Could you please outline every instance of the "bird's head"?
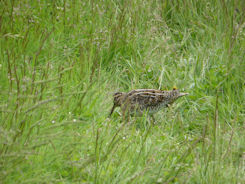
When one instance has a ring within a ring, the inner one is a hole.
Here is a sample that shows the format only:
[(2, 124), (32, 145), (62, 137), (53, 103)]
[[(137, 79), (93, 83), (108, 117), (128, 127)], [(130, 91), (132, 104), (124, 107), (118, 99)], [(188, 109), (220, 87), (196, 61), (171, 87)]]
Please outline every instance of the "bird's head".
[(113, 98), (114, 96), (114, 100), (113, 103), (114, 101), (114, 105), (119, 106), (121, 106), (123, 98), (124, 98), (126, 93), (122, 92), (116, 92), (115, 94), (114, 92)]
[(116, 107), (118, 107), (122, 105), (124, 97), (125, 97), (126, 93), (122, 92), (116, 92), (116, 94), (115, 92), (113, 96), (114, 98), (113, 102), (114, 104), (111, 110), (110, 115), (110, 117)]

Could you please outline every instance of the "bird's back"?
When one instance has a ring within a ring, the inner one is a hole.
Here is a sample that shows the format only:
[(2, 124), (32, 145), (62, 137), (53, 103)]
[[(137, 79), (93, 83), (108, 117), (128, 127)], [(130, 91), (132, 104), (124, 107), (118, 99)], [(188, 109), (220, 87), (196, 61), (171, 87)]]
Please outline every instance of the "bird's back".
[(139, 89), (128, 92), (125, 96), (124, 99), (125, 108), (126, 107), (131, 111), (135, 111), (133, 110), (140, 111), (149, 110), (150, 112), (153, 111), (157, 111), (162, 107), (167, 105), (168, 103), (168, 92), (166, 91), (157, 90), (153, 89)]

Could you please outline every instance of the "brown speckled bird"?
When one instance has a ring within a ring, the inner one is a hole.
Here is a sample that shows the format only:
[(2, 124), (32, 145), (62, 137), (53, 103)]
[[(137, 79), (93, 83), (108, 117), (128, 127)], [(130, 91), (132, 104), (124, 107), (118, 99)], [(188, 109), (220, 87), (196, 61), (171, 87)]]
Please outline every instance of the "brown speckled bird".
[(114, 95), (114, 104), (111, 110), (110, 115), (111, 116), (113, 112), (116, 107), (121, 107), (122, 112), (124, 117), (126, 112), (129, 112), (129, 114), (141, 114), (145, 111), (147, 111), (152, 115), (156, 112), (160, 110), (162, 108), (167, 107), (179, 98), (189, 94), (187, 93), (183, 93), (179, 92), (179, 90), (175, 88), (172, 89), (174, 90), (169, 91), (165, 91), (153, 89), (138, 89), (131, 91), (127, 93), (123, 92), (116, 92)]

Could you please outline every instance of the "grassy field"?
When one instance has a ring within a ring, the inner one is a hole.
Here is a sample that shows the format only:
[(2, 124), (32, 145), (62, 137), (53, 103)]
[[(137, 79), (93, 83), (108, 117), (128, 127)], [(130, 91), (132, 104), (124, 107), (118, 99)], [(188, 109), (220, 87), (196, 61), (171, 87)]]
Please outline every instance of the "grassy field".
[[(98, 1), (94, 0), (20, 1), (0, 1), (0, 95), (0, 183), (107, 183), (121, 184), (128, 183), (167, 183), (242, 184), (245, 180), (245, 2), (237, 0), (202, 0), (198, 1), (192, 0), (156, 0), (152, 1), (142, 0), (128, 1), (112, 0)], [(131, 126), (124, 123), (118, 108), (110, 119), (108, 115), (112, 106), (112, 94), (118, 91), (128, 91), (138, 88), (151, 88), (169, 90), (174, 86), (190, 95), (175, 102), (172, 107), (162, 110), (156, 114), (156, 126), (145, 117), (131, 117)]]

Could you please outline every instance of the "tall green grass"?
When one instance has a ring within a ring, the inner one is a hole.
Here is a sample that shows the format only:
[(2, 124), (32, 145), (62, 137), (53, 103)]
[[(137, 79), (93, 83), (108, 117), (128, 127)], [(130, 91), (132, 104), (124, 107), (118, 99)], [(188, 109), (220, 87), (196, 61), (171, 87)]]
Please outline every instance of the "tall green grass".
[[(154, 0), (116, 1), (109, 0), (101, 1), (64, 0), (60, 1), (24, 1), (0, 1), (0, 25), (1, 35), (0, 44), (0, 93), (0, 183), (210, 183), (243, 183), (245, 179), (245, 92), (244, 87), (245, 65), (245, 3), (237, 0), (201, 1)], [(112, 93), (118, 91), (127, 91), (138, 88), (170, 89), (174, 86), (191, 94), (178, 101), (170, 109), (164, 109), (156, 114), (157, 124), (153, 125), (146, 116), (139, 118), (132, 117), (130, 125), (124, 123), (117, 110), (112, 117), (107, 118), (112, 104)]]

